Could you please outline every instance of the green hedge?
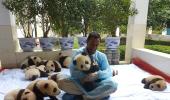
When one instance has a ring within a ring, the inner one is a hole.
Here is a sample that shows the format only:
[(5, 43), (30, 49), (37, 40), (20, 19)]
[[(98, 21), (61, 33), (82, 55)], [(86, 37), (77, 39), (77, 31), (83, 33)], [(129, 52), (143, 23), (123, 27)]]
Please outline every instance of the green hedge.
[[(157, 40), (145, 39), (145, 45), (163, 45), (170, 46), (170, 41), (167, 41)], [(126, 37), (121, 37), (120, 44), (121, 45), (125, 45), (126, 43)]]
[[(170, 54), (170, 46), (160, 45), (145, 45), (145, 48), (156, 51), (164, 53)], [(125, 60), (125, 51), (126, 45), (120, 45), (119, 49), (120, 53), (120, 61), (121, 61)]]
[(145, 45), (161, 45), (170, 46), (170, 41), (167, 41), (157, 40), (145, 39)]
[(145, 48), (157, 51), (165, 53), (170, 54), (170, 46), (160, 45), (145, 45)]
[(119, 47), (120, 57), (120, 61), (126, 60), (125, 59), (125, 51), (126, 45), (120, 45)]

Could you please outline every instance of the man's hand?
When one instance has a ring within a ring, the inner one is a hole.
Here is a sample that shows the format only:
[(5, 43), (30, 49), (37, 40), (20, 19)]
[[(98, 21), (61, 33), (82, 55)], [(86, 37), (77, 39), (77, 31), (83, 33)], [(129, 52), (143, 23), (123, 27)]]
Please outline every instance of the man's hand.
[(96, 72), (92, 73), (91, 73), (87, 75), (83, 80), (82, 78), (82, 82), (88, 82), (93, 81), (97, 79), (98, 79), (98, 73)]

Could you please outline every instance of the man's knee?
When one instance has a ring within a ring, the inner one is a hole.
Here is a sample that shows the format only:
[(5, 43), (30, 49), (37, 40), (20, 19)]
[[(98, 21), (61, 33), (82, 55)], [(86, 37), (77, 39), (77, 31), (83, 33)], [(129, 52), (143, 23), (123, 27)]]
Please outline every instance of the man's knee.
[(112, 80), (103, 80), (99, 85), (103, 86), (107, 86), (106, 85), (110, 87), (110, 89), (112, 89), (116, 91), (118, 86), (118, 83)]
[(118, 83), (114, 81), (110, 81), (110, 83), (109, 83), (112, 89), (114, 89), (114, 91), (116, 91), (118, 86)]
[(58, 84), (59, 88), (65, 92), (72, 94), (79, 95), (84, 94), (82, 92), (73, 81), (68, 78), (64, 79), (58, 80)]

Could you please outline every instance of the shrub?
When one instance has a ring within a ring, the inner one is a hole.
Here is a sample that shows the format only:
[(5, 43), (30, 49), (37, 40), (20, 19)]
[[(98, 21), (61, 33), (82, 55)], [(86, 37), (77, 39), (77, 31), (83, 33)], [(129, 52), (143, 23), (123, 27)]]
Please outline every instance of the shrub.
[(157, 51), (170, 54), (170, 46), (160, 45), (145, 45), (145, 48)]
[(145, 45), (161, 45), (170, 46), (170, 41), (155, 40), (147, 39), (145, 41)]
[(119, 47), (120, 57), (120, 61), (126, 60), (125, 59), (125, 51), (126, 45), (120, 45)]

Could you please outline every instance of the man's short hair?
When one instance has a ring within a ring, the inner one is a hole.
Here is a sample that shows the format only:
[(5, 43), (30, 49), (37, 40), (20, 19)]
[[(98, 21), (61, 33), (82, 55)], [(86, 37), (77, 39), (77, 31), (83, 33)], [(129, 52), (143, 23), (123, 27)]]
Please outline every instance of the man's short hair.
[(89, 33), (89, 34), (87, 38), (87, 42), (88, 41), (92, 38), (97, 38), (95, 39), (99, 38), (101, 40), (100, 34), (96, 32), (93, 32)]

